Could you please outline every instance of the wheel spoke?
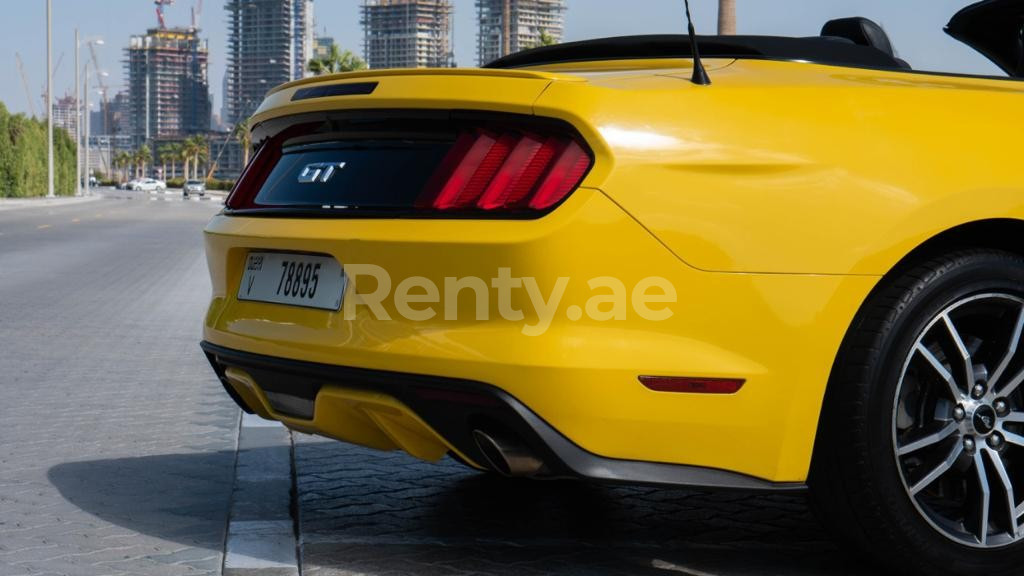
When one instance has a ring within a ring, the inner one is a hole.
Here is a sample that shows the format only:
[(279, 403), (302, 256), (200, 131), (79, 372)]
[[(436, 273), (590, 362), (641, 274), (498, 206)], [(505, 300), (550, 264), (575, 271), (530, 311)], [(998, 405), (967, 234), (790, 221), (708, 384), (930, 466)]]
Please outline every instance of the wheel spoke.
[(943, 428), (936, 432), (927, 435), (899, 447), (897, 452), (900, 457), (924, 448), (935, 445), (949, 437), (958, 430), (958, 424), (954, 422), (949, 422)]
[(1024, 310), (1024, 294), (997, 292), (966, 295), (934, 314), (906, 353), (892, 408), (892, 450), (911, 504), (933, 528), (953, 541), (972, 548), (996, 548), (1012, 543), (1024, 546), (1024, 500), (1024, 470), (1015, 459), (1024, 458)]
[(1002, 434), (1006, 442), (1014, 445), (1020, 447), (1024, 447), (1024, 436), (1004, 430), (1003, 429)]
[(1003, 417), (1003, 422), (1018, 423), (1024, 423), (1024, 412), (1012, 412)]
[(954, 401), (959, 401), (963, 395), (957, 386), (952, 375), (926, 347), (918, 343), (915, 349), (918, 353), (922, 355), (925, 359), (938, 373), (947, 384), (951, 395)]
[(989, 456), (995, 469), (1003, 488), (1007, 507), (1006, 512), (1008, 516), (1007, 520), (1011, 535), (1016, 538), (1019, 532), (1019, 524), (1018, 519), (1020, 514), (1017, 510), (1017, 506), (1013, 484), (1006, 469), (1001, 457), (998, 453), (990, 452)]
[(1013, 357), (1016, 353), (1024, 327), (1024, 307), (1022, 307), (1017, 319), (1006, 353), (994, 371), (989, 378), (989, 384), (994, 390), (998, 385), (999, 380), (1005, 371)]
[(980, 505), (978, 523), (978, 532), (977, 534), (979, 541), (983, 546), (987, 544), (988, 524), (990, 501), (990, 488), (981, 449), (974, 456), (974, 465), (979, 484), (981, 500)]
[(975, 381), (972, 358), (963, 341), (958, 331), (954, 325), (948, 313), (941, 315), (947, 330), (960, 354), (964, 365), (966, 389), (969, 394), (974, 387)]
[(1011, 395), (1020, 385), (1024, 380), (1024, 370), (1021, 370), (1012, 378), (1008, 384), (999, 391), (999, 396), (1007, 397)]
[(944, 460), (910, 488), (911, 496), (915, 496), (921, 491), (929, 486), (940, 477), (952, 468), (956, 461), (964, 450), (963, 443), (957, 442), (953, 447), (945, 460)]

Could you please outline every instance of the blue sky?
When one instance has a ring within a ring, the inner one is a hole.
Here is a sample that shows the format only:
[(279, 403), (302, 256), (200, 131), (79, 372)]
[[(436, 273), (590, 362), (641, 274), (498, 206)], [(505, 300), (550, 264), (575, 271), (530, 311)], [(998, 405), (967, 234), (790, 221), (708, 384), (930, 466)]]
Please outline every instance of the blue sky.
[[(751, 34), (816, 35), (823, 23), (832, 18), (856, 15), (871, 17), (885, 26), (901, 56), (917, 68), (983, 74), (1000, 74), (990, 62), (945, 35), (941, 30), (951, 15), (973, 0), (738, 0), (738, 33)], [(157, 24), (152, 0), (53, 0), (54, 64), (63, 52), (63, 61), (55, 74), (54, 95), (58, 96), (73, 90), (74, 27), (78, 26), (83, 37), (101, 36), (105, 43), (97, 49), (102, 67), (109, 73), (108, 84), (119, 88), (122, 83), (121, 57), (129, 37)], [(8, 80), (0, 85), (0, 99), (14, 112), (27, 112), (28, 105), (16, 65), (15, 52), (21, 52), (37, 111), (44, 107), (40, 98), (45, 78), (45, 0), (2, 0), (7, 25), (0, 39), (0, 75)], [(683, 31), (682, 0), (568, 0), (566, 40), (615, 35), (647, 33), (674, 33)], [(314, 0), (318, 33), (324, 29), (343, 46), (360, 51), (362, 38), (358, 18), (359, 0)], [(205, 0), (201, 25), (211, 44), (210, 81), (215, 100), (214, 110), (219, 112), (226, 36), (223, 0)], [(475, 12), (473, 0), (455, 0), (456, 59), (461, 66), (475, 64)], [(690, 0), (699, 33), (714, 33), (717, 0)], [(170, 25), (186, 25), (195, 0), (179, 0), (165, 11)]]

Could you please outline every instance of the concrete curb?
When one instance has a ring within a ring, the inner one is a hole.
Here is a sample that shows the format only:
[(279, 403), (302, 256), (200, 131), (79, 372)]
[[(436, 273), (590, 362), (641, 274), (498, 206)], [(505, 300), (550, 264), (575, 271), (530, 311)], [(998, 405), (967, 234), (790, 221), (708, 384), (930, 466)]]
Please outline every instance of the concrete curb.
[(51, 207), (59, 207), (80, 204), (99, 200), (103, 197), (95, 194), (90, 196), (77, 197), (39, 198), (0, 198), (0, 211), (15, 210), (30, 208)]
[(292, 441), (290, 432), (279, 423), (266, 421), (254, 415), (243, 414), (240, 426), (234, 490), (225, 547), (223, 574), (229, 576), (296, 576), (300, 575), (295, 527), (291, 514), (293, 487)]

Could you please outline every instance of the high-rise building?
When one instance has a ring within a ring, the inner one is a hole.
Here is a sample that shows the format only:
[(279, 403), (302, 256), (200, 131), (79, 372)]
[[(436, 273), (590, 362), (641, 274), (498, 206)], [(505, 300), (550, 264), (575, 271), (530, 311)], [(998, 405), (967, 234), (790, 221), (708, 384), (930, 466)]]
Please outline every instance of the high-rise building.
[(323, 60), (329, 57), (331, 48), (335, 43), (333, 37), (325, 36), (318, 36), (314, 39), (313, 50), (313, 59)]
[(230, 127), (246, 119), (253, 114), (269, 90), (280, 84), (304, 77), (313, 48), (313, 0), (229, 0), (224, 4), (228, 15), (228, 49), (224, 99), (223, 120)]
[(361, 10), (361, 22), (364, 28), (364, 53), (369, 68), (451, 67), (453, 63), (451, 22), (453, 9), (451, 0), (364, 0)]
[(565, 0), (476, 0), (476, 5), (479, 24), (477, 39), (477, 52), (478, 64), (482, 65), (506, 55), (542, 45), (545, 36), (554, 42), (560, 42), (563, 34), (564, 26)]
[(314, 32), (314, 17), (313, 0), (293, 0), (293, 69), (292, 76), (294, 80), (308, 75), (307, 67), (309, 61), (313, 56)]
[(53, 123), (55, 128), (63, 128), (70, 135), (74, 138), (76, 133), (77, 118), (76, 101), (73, 96), (65, 96), (54, 101), (52, 107), (52, 111)]
[(198, 37), (198, 30), (191, 28), (173, 28), (169, 29), (151, 29), (144, 35), (131, 37), (124, 62), (128, 84), (128, 132), (139, 142), (204, 132), (209, 128), (212, 107), (208, 81), (208, 42)]

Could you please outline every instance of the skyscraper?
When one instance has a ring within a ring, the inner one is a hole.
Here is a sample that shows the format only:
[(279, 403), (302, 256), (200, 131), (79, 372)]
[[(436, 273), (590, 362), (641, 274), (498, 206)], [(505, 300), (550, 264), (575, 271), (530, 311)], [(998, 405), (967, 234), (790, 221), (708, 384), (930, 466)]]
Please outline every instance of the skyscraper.
[(451, 20), (453, 8), (450, 0), (364, 0), (361, 10), (362, 16), (361, 22), (364, 28), (364, 52), (369, 68), (449, 67), (453, 65)]
[(312, 57), (313, 29), (313, 0), (228, 0), (225, 5), (228, 16), (228, 48), (223, 117), (225, 124), (233, 125), (250, 117), (262, 101), (268, 91), (278, 85), (304, 76), (308, 60)]
[(555, 42), (559, 42), (562, 37), (564, 25), (565, 0), (476, 0), (479, 25), (477, 39), (478, 43), (477, 52), (478, 64), (482, 65), (502, 56), (541, 45), (543, 34), (549, 37)]
[(212, 106), (208, 82), (208, 42), (198, 37), (198, 31), (193, 28), (173, 28), (169, 29), (151, 29), (144, 35), (131, 36), (124, 63), (128, 85), (128, 132), (139, 143), (153, 139), (170, 138), (205, 132), (209, 129)]

